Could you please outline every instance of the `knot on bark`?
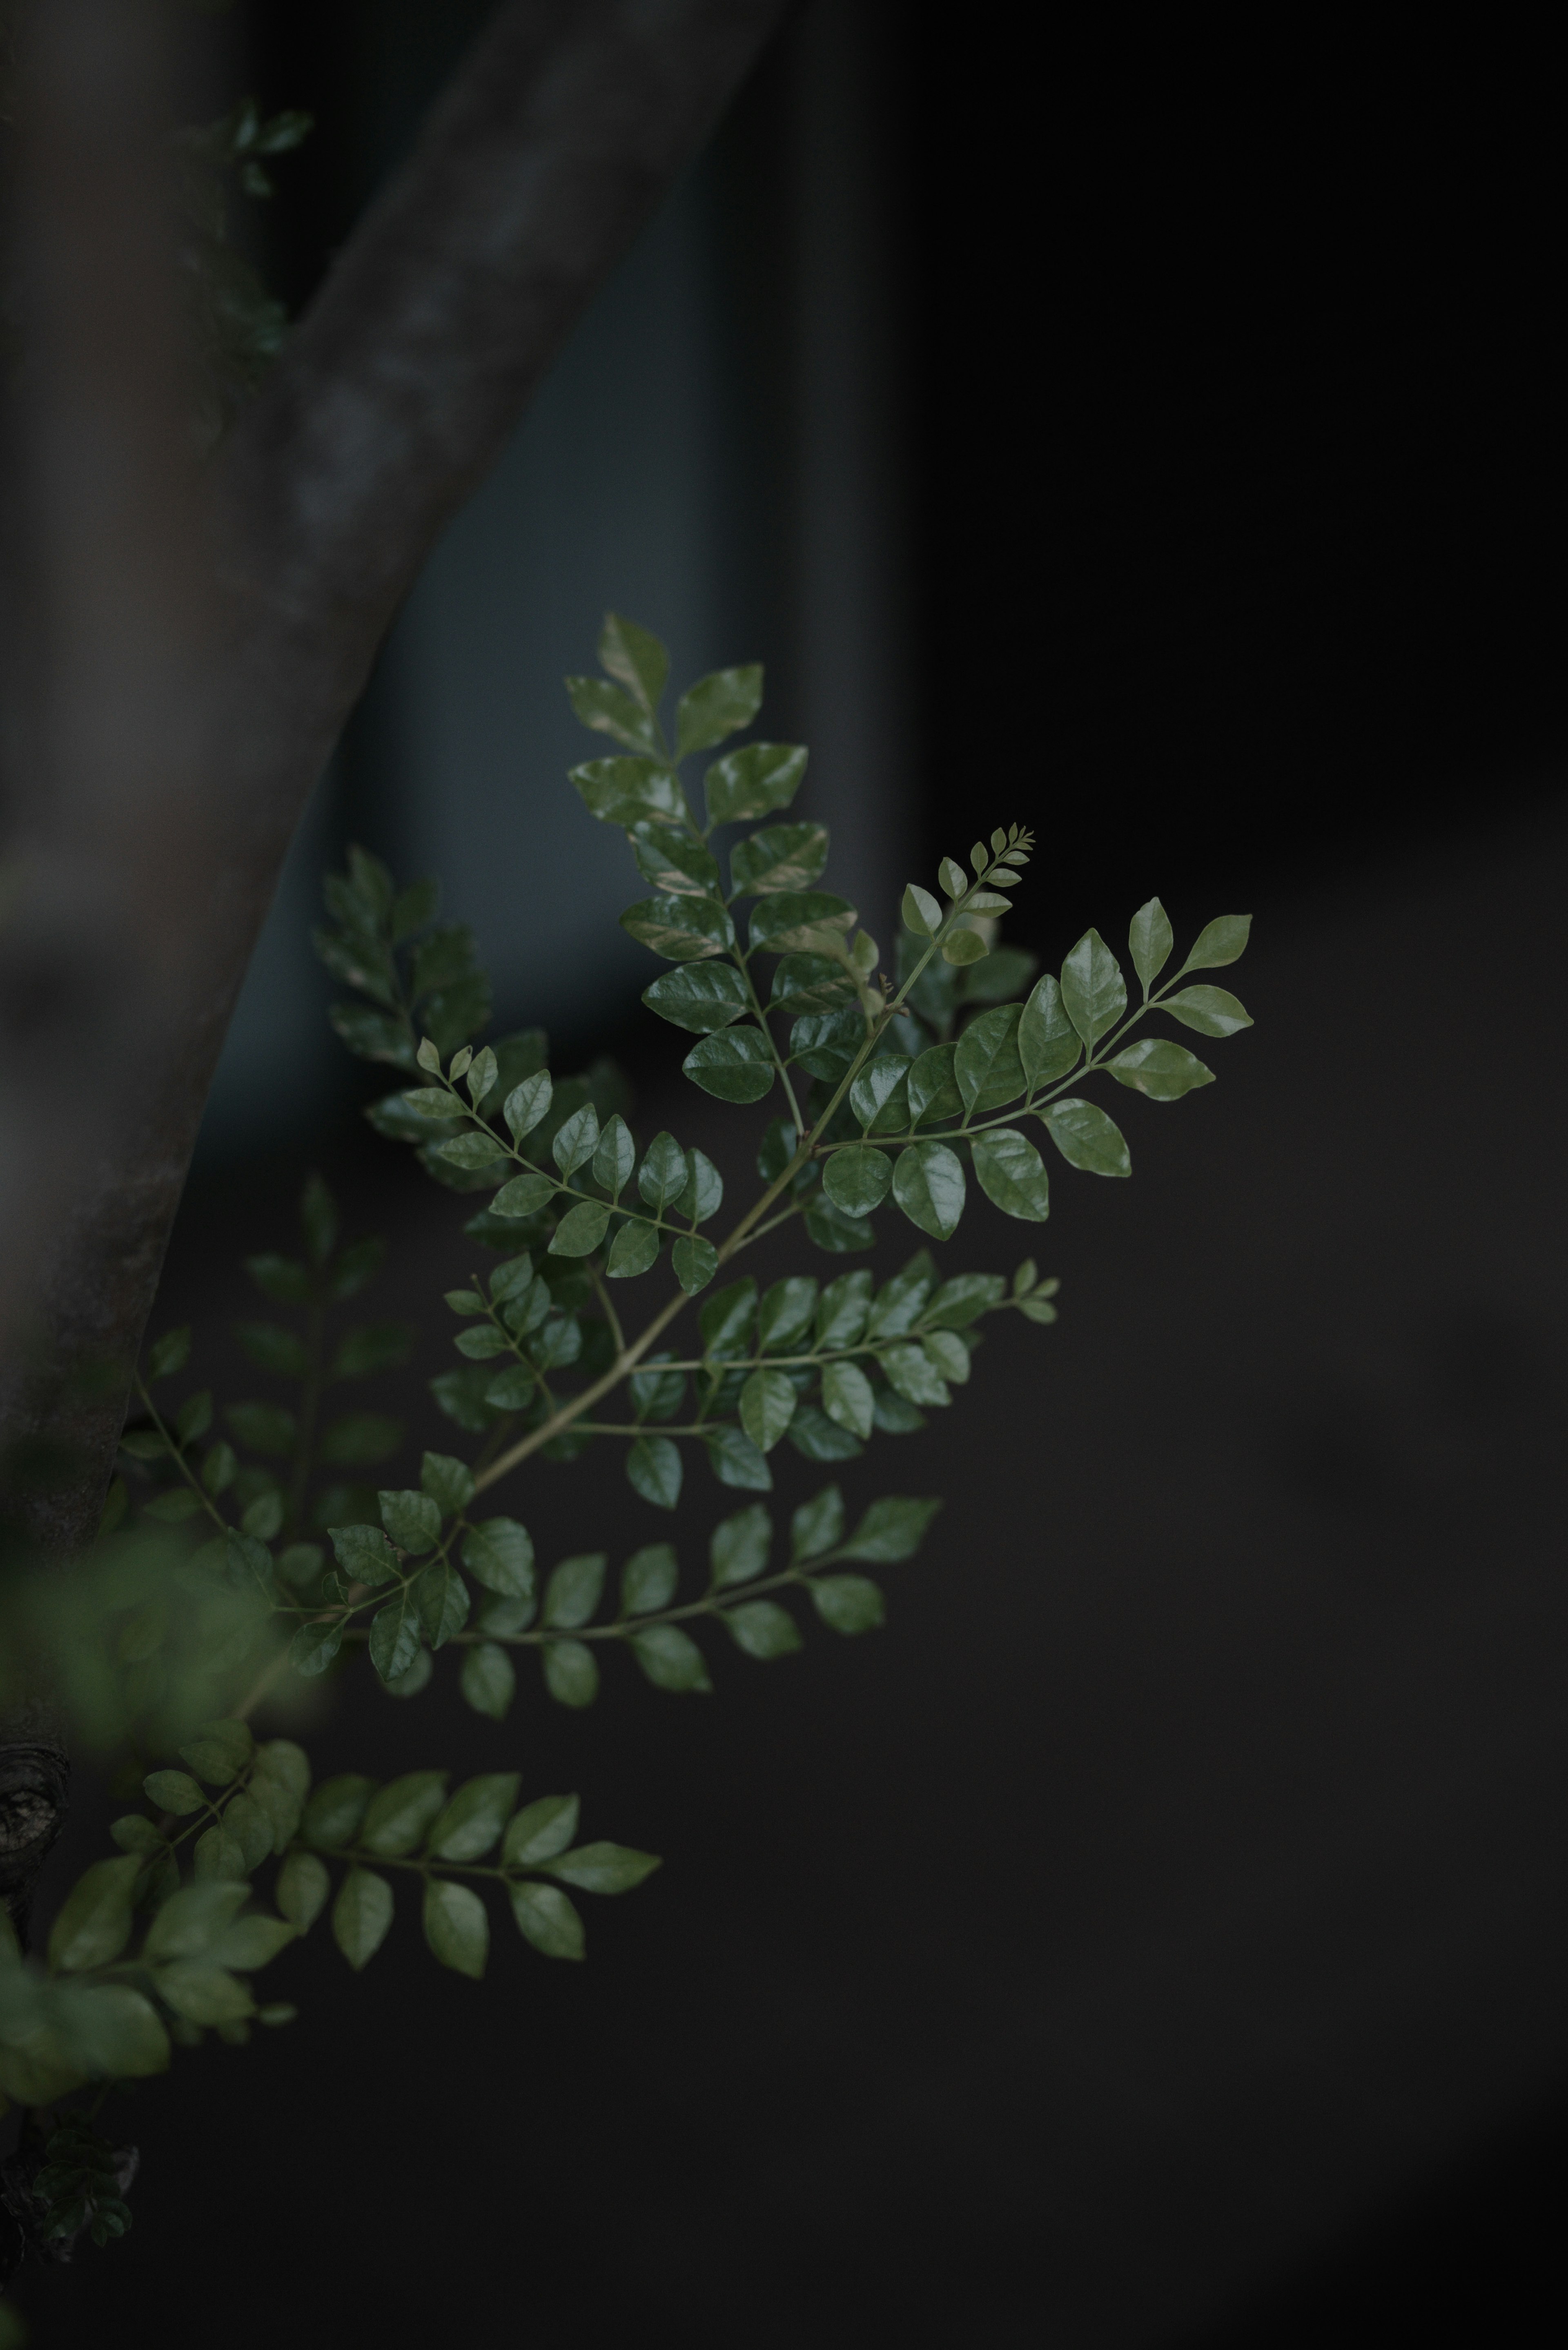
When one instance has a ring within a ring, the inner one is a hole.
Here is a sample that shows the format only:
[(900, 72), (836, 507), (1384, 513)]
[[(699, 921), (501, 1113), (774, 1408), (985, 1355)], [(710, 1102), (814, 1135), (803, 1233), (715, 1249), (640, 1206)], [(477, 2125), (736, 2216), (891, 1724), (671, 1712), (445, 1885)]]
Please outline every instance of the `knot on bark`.
[(0, 1747), (0, 1895), (24, 1939), (27, 1911), (38, 1872), (63, 1825), (67, 1806), (68, 1761), (59, 1750), (47, 1745), (16, 1743)]

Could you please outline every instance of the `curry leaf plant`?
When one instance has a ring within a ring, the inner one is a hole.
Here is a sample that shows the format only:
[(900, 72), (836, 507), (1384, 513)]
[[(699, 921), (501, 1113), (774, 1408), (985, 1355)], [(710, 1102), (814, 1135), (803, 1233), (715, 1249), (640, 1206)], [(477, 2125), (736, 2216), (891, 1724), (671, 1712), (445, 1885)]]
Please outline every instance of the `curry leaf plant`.
[[(402, 1897), (441, 1965), (479, 1977), (498, 1917), (545, 1959), (583, 1956), (579, 1897), (628, 1891), (659, 1865), (639, 1850), (579, 1837), (576, 1795), (532, 1795), (506, 1767), (453, 1786), (439, 1767), (314, 1780), (307, 1753), (288, 1738), (255, 1742), (250, 1718), (291, 1685), (365, 1668), (404, 1700), (449, 1671), (473, 1711), (501, 1724), (526, 1690), (578, 1709), (628, 1673), (675, 1697), (708, 1692), (723, 1649), (764, 1663), (798, 1651), (811, 1625), (855, 1637), (883, 1622), (882, 1571), (914, 1556), (939, 1503), (895, 1493), (846, 1511), (839, 1478), (869, 1445), (919, 1430), (967, 1383), (988, 1321), (1054, 1322), (1057, 1284), (1027, 1255), (1013, 1271), (943, 1273), (936, 1261), (977, 1192), (1007, 1220), (1044, 1223), (1053, 1170), (1126, 1178), (1130, 1148), (1106, 1105), (1121, 1090), (1166, 1104), (1212, 1082), (1210, 1067), (1158, 1022), (1220, 1041), (1251, 1024), (1239, 1000), (1207, 976), (1242, 954), (1248, 917), (1210, 920), (1182, 961), (1158, 898), (1133, 915), (1127, 949), (1137, 993), (1098, 930), (1087, 930), (1054, 974), (997, 936), (1030, 863), (1033, 835), (1012, 821), (908, 885), (890, 954), (825, 883), (828, 830), (789, 815), (807, 764), (803, 747), (751, 738), (763, 681), (754, 665), (702, 677), (666, 712), (669, 660), (649, 632), (612, 615), (598, 644), (602, 675), (566, 681), (576, 716), (614, 748), (571, 771), (587, 814), (622, 831), (645, 889), (621, 922), (661, 965), (643, 1001), (690, 1039), (682, 1067), (702, 1094), (750, 1114), (756, 1188), (731, 1217), (719, 1166), (670, 1130), (638, 1135), (625, 1083), (607, 1063), (561, 1076), (537, 1029), (489, 1037), (492, 996), (467, 927), (442, 921), (433, 882), (403, 888), (364, 849), (327, 880), (320, 953), (347, 993), (330, 1018), (350, 1050), (396, 1074), (368, 1116), (462, 1203), (471, 1271), (444, 1298), (454, 1359), (431, 1384), (453, 1432), (403, 1486), (374, 1481), (404, 1445), (402, 1420), (354, 1402), (356, 1383), (404, 1364), (415, 1334), (400, 1322), (356, 1318), (382, 1259), (378, 1241), (345, 1237), (327, 1184), (306, 1183), (297, 1251), (246, 1260), (265, 1310), (234, 1329), (261, 1390), (220, 1403), (190, 1378), (191, 1332), (165, 1329), (147, 1349), (99, 1542), (74, 1577), (39, 1579), (8, 1627), (8, 1653), (42, 1659), (92, 1738), (137, 1757), (141, 1799), (63, 1902), (40, 1964), (0, 1944), (0, 2092), (36, 2113), (28, 2223), (41, 2243), (124, 2227), (124, 2155), (61, 2099), (161, 2070), (173, 2046), (286, 2022), (295, 2011), (254, 1987), (320, 1918), (355, 1970), (380, 1950)], [(711, 1532), (701, 1565), (659, 1531), (617, 1562), (586, 1525), (580, 1551), (541, 1563), (526, 1519), (531, 1463), (566, 1463), (606, 1447), (651, 1513), (676, 1512), (693, 1467), (745, 1498)], [(829, 1476), (782, 1522), (763, 1499), (790, 1452)], [(760, 1284), (746, 1253), (770, 1234), (801, 1243), (796, 1267)], [(882, 1236), (901, 1261), (880, 1277), (857, 1260)]]

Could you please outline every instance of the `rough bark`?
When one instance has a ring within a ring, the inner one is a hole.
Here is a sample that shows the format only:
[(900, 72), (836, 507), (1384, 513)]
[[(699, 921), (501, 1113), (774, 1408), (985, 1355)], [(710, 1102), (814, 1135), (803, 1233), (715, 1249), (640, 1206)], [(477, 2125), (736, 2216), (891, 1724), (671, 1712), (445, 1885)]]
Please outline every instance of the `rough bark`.
[(167, 127), (156, 10), (135, 0), (53, 0), (35, 8), (23, 87), (18, 245), (29, 359), (11, 416), (6, 600), (26, 639), (5, 709), (8, 893), (0, 912), (0, 1339), (5, 1348), (0, 1434), (68, 1448), (40, 1463), (26, 1501), (33, 1538), (64, 1555), (96, 1523), (125, 1396), (218, 1051), (295, 825), (361, 689), (384, 631), (440, 530), (492, 463), (578, 316), (712, 126), (785, 10), (784, 0), (508, 0), (433, 110), (415, 155), (364, 219), (218, 465), (201, 475), (188, 447), (163, 153)]

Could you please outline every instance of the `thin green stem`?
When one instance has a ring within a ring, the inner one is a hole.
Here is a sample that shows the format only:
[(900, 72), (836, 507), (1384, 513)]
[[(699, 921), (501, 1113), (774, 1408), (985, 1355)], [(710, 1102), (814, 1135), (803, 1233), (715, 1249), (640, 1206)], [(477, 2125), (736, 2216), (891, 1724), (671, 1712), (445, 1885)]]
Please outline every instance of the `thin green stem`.
[(158, 1411), (146, 1385), (139, 1374), (136, 1380), (137, 1391), (183, 1478), (220, 1530), (225, 1534), (233, 1529), (188, 1461), (182, 1446), (179, 1444)]

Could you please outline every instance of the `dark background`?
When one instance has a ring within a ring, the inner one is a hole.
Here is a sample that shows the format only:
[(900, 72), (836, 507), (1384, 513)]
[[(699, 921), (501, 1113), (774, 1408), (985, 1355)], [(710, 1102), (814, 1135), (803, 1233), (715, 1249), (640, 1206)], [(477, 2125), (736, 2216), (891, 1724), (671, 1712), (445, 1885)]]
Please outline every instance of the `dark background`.
[[(440, 1973), (406, 1929), (355, 1984), (318, 1930), (289, 1967), (302, 2020), (246, 2054), (213, 2048), (137, 2103), (146, 2169), (130, 2242), (33, 2290), (44, 2338), (99, 2339), (134, 2299), (165, 2341), (509, 2340), (527, 2328), (718, 2345), (939, 2341), (1218, 2349), (1450, 2329), (1500, 2344), (1557, 2334), (1568, 2127), (1562, 1459), (1561, 1043), (1564, 210), (1549, 53), (1515, 21), (1397, 42), (1368, 19), (1202, 29), (815, 0), (585, 328), (506, 467), (437, 555), (321, 800), (240, 1025), (171, 1259), (164, 1316), (204, 1328), (202, 1378), (224, 1380), (241, 1249), (286, 1243), (285, 1202), (314, 1154), (395, 1250), (379, 1308), (421, 1312), (431, 1369), (446, 1346), (426, 1306), (464, 1256), (452, 1212), (362, 1135), (295, 947), (321, 854), (352, 833), (402, 864), (443, 844), (453, 910), (516, 869), (516, 923), (488, 917), (509, 1024), (546, 996), (566, 1057), (609, 1040), (638, 1083), (639, 1117), (744, 1163), (635, 1005), (642, 966), (604, 957), (605, 922), (633, 892), (614, 842), (545, 956), (537, 905), (586, 844), (557, 773), (571, 733), (513, 707), (529, 659), (580, 667), (605, 600), (666, 627), (682, 667), (767, 653), (771, 728), (803, 733), (867, 915), (939, 853), (1016, 816), (1042, 836), (1016, 933), (1053, 958), (1158, 889), (1186, 938), (1211, 913), (1251, 905), (1257, 944), (1234, 978), (1259, 1026), (1217, 1054), (1220, 1084), (1176, 1110), (1133, 1105), (1134, 1187), (1061, 1177), (1043, 1256), (1064, 1279), (1060, 1326), (998, 1336), (944, 1424), (846, 1471), (848, 1498), (911, 1486), (949, 1497), (924, 1558), (896, 1574), (889, 1631), (766, 1670), (719, 1656), (713, 1702), (668, 1700), (617, 1674), (585, 1717), (523, 1697), (500, 1735), (439, 1686), (407, 1722), (358, 1684), (311, 1742), (320, 1768), (522, 1767), (530, 1787), (581, 1786), (588, 1829), (665, 1853), (668, 1866), (633, 1903), (593, 1908), (587, 1969), (549, 1968), (500, 1939), (483, 1990)], [(269, 227), (274, 274), (303, 300), (477, 9), (404, 5), (258, 11), (240, 84), (320, 115)], [(618, 1555), (660, 1529), (592, 1454), (519, 1503), (546, 1560), (593, 1540)], [(974, 1216), (953, 1262), (999, 1263), (1020, 1237)], [(723, 1507), (711, 1488), (680, 1534), (691, 1554)], [(784, 1456), (786, 1507), (817, 1481)]]

